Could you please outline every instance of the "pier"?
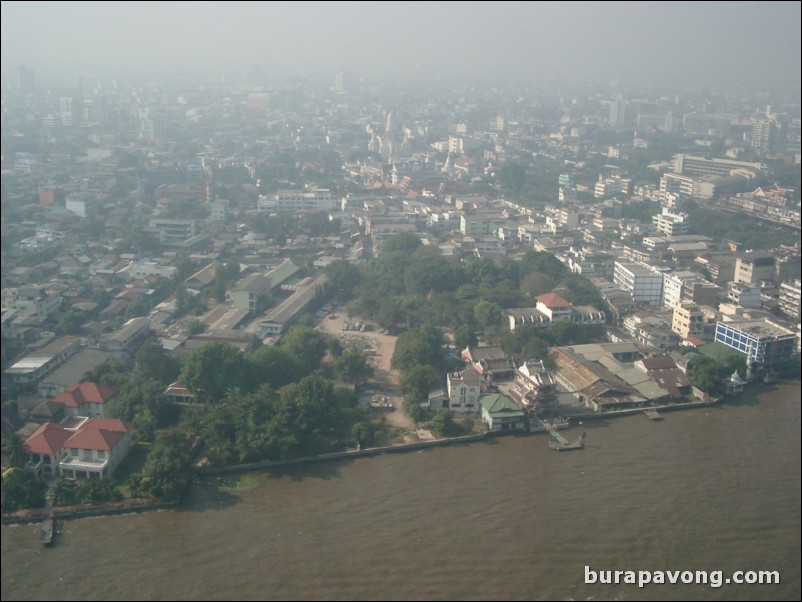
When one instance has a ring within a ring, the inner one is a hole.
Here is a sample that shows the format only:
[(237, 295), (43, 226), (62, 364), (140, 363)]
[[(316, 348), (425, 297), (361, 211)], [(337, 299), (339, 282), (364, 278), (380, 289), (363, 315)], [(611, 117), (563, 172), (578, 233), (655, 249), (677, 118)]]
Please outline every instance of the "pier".
[(556, 440), (561, 444), (565, 445), (569, 444), (569, 440), (559, 433), (557, 429), (551, 424), (546, 422), (542, 422), (543, 428)]
[(648, 409), (643, 411), (644, 414), (651, 420), (655, 421), (662, 420), (663, 416), (658, 413), (657, 410), (652, 409)]

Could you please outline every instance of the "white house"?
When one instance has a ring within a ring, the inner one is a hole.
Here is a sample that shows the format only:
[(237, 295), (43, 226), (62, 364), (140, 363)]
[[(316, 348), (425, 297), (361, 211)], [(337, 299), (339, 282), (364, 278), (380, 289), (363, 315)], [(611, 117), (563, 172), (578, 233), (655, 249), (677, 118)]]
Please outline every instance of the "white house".
[(481, 394), (480, 376), (473, 370), (464, 370), (466, 371), (450, 373), (447, 379), (449, 403), (449, 408), (452, 412), (459, 413), (478, 413), (479, 409), (479, 401)]
[(78, 479), (83, 478), (102, 478), (110, 476), (127, 455), (132, 444), (131, 430), (133, 426), (118, 419), (104, 418), (92, 418), (83, 423), (63, 445), (64, 454), (59, 466), (61, 474), (66, 478)]

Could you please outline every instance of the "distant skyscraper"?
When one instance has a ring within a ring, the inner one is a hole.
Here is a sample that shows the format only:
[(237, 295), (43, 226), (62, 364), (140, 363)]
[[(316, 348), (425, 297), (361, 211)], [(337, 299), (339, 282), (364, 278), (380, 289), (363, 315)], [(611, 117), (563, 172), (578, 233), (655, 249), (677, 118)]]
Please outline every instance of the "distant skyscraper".
[(30, 69), (23, 65), (21, 65), (19, 69), (20, 89), (23, 94), (33, 94), (35, 91), (35, 73), (33, 69)]
[(70, 127), (72, 126), (74, 121), (73, 102), (73, 97), (60, 97), (60, 110), (61, 122), (63, 126)]
[(774, 124), (770, 121), (759, 121), (753, 123), (752, 128), (751, 146), (760, 154), (764, 154), (770, 151), (773, 143), (773, 134)]
[(334, 90), (336, 94), (345, 94), (349, 92), (349, 75), (346, 71), (342, 70), (337, 71), (335, 75), (335, 81)]
[(610, 105), (609, 122), (612, 127), (620, 127), (624, 125), (625, 119), (626, 102), (624, 98), (621, 94), (615, 94)]

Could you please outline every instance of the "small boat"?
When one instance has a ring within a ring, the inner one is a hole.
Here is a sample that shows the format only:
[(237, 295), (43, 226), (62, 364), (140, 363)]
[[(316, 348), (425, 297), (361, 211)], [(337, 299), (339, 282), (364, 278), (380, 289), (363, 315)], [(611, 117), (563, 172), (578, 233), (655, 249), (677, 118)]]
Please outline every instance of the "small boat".
[(581, 436), (573, 443), (561, 443), (558, 439), (554, 438), (550, 439), (549, 448), (557, 451), (566, 451), (578, 449), (583, 449), (585, 440), (586, 433), (583, 432)]
[(54, 533), (54, 518), (51, 516), (44, 520), (41, 524), (38, 535), (39, 540), (41, 544), (48, 546), (53, 543)]

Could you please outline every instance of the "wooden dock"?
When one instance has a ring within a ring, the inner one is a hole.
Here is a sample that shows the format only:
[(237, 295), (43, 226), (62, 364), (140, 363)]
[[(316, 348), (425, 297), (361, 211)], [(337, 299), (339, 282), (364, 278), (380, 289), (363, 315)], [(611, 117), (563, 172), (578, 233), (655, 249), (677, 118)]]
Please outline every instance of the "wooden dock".
[(644, 410), (644, 414), (650, 419), (654, 421), (662, 420), (663, 416), (658, 413), (657, 410), (651, 409), (646, 409), (648, 410)]
[(567, 442), (563, 443), (555, 439), (550, 440), (549, 448), (558, 451), (567, 451), (572, 450), (583, 449), (585, 444), (585, 439), (586, 433), (583, 432), (581, 436), (573, 443)]
[(543, 426), (550, 435), (562, 445), (567, 445), (571, 442), (559, 433), (557, 429), (551, 424), (546, 422), (542, 422)]
[(48, 546), (52, 545), (55, 532), (55, 518), (50, 514), (41, 524), (38, 533), (38, 538), (41, 544)]

